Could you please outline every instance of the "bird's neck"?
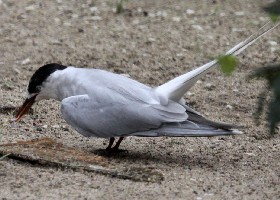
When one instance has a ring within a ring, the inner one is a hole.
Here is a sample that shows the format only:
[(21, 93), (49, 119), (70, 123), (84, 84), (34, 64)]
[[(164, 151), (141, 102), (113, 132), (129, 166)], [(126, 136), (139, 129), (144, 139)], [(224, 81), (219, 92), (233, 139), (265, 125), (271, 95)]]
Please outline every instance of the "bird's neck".
[(66, 68), (66, 69), (54, 72), (49, 78), (47, 82), (46, 83), (46, 87), (44, 87), (49, 89), (45, 91), (44, 92), (48, 98), (57, 99), (55, 100), (61, 101), (66, 98), (72, 96), (81, 95), (86, 93), (85, 89), (83, 85), (83, 80), (80, 78), (78, 78), (78, 74), (79, 74), (81, 70), (77, 68), (71, 67)]

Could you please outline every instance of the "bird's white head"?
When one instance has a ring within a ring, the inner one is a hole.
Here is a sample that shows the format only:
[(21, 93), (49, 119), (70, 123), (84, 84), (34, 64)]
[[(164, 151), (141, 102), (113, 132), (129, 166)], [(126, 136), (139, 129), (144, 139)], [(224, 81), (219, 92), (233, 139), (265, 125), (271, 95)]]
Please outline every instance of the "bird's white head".
[(17, 121), (25, 114), (26, 114), (35, 102), (44, 99), (49, 99), (54, 97), (55, 90), (53, 92), (53, 88), (49, 87), (52, 85), (48, 82), (50, 81), (50, 77), (57, 71), (66, 69), (68, 67), (59, 64), (53, 63), (52, 64), (48, 64), (41, 67), (33, 74), (29, 82), (28, 89), (27, 87), (28, 96), (19, 110), (16, 116), (16, 121)]

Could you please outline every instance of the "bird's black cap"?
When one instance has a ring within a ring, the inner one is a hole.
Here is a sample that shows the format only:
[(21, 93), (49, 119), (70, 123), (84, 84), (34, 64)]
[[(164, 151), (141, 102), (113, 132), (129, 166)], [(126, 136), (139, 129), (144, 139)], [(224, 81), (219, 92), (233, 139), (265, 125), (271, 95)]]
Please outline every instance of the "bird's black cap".
[(28, 88), (28, 92), (31, 94), (34, 93), (39, 93), (40, 91), (40, 87), (45, 80), (54, 72), (58, 70), (63, 70), (67, 68), (67, 66), (62, 65), (55, 63), (50, 63), (52, 64), (47, 64), (41, 67), (34, 73), (29, 82)]

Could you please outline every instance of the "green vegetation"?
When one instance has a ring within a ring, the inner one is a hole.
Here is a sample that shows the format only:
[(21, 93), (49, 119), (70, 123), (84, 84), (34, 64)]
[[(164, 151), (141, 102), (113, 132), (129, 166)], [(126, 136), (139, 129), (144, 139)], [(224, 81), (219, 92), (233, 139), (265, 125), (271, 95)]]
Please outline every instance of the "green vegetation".
[(222, 72), (227, 75), (231, 75), (232, 73), (236, 68), (238, 64), (238, 60), (235, 56), (231, 55), (223, 55), (218, 58), (218, 63), (220, 67)]
[(116, 5), (116, 13), (118, 14), (123, 13), (125, 9), (124, 8), (125, 1), (126, 2), (129, 0), (120, 0)]
[(259, 100), (257, 110), (255, 113), (255, 118), (258, 125), (259, 123), (259, 118), (263, 113), (267, 98), (269, 97), (270, 101), (266, 104), (268, 104), (267, 109), (268, 107), (267, 119), (269, 122), (269, 129), (271, 134), (275, 134), (275, 130), (277, 126), (277, 125), (280, 121), (280, 63), (276, 64), (268, 64), (267, 66), (256, 69), (253, 73), (249, 75), (249, 79), (251, 79), (255, 78), (259, 79), (261, 78), (266, 79), (267, 83), (267, 86), (264, 91), (260, 93), (259, 98)]
[[(276, 133), (275, 130), (280, 121), (280, 63), (275, 63), (273, 64), (271, 63), (257, 69), (248, 76), (249, 79), (266, 79), (267, 83), (267, 87), (260, 94), (256, 112), (255, 113), (255, 119), (257, 124), (261, 123), (260, 122), (260, 116), (262, 115), (267, 103), (267, 118), (269, 126), (270, 133), (271, 135)], [(234, 70), (237, 66), (238, 62), (237, 58), (233, 56), (229, 56), (220, 56), (218, 59), (218, 64), (220, 65), (221, 69), (226, 75), (230, 75)], [(280, 14), (280, 0), (276, 0), (263, 8), (265, 12), (267, 12), (274, 23), (276, 23), (279, 18)]]
[[(267, 80), (267, 86), (263, 92), (261, 92), (255, 117), (257, 123), (259, 123), (258, 117), (263, 112), (267, 96), (269, 96), (268, 109), (267, 115), (267, 119), (269, 123), (269, 129), (271, 134), (275, 134), (277, 132), (275, 132), (277, 125), (280, 121), (280, 63), (270, 63), (263, 67), (257, 69), (248, 77), (251, 78), (263, 78)], [(263, 8), (270, 16), (272, 21), (276, 23), (279, 18), (280, 14), (280, 0), (276, 0), (264, 8)]]
[(265, 12), (266, 11), (269, 14), (272, 21), (275, 22), (279, 19), (280, 11), (280, 0), (275, 0), (275, 1), (271, 3), (263, 8)]

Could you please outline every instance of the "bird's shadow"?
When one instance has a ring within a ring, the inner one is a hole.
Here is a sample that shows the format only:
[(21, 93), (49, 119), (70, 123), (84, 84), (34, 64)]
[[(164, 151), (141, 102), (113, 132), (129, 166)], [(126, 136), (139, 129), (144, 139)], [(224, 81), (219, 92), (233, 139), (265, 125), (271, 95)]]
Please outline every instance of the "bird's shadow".
[(239, 161), (238, 159), (232, 159), (227, 155), (223, 154), (218, 157), (215, 155), (203, 153), (198, 151), (196, 152), (185, 152), (187, 151), (181, 153), (175, 152), (171, 154), (167, 153), (164, 150), (160, 152), (154, 151), (148, 151), (146, 150), (141, 152), (134, 149), (132, 150), (122, 150), (115, 152), (109, 152), (104, 149), (99, 149), (92, 151), (92, 152), (100, 156), (106, 157), (109, 161), (117, 163), (121, 163), (126, 162), (126, 164), (136, 165), (139, 164), (153, 165), (172, 166), (176, 165), (177, 166), (186, 169), (204, 168), (217, 169), (222, 165), (223, 167), (228, 166), (233, 166), (238, 165)]

